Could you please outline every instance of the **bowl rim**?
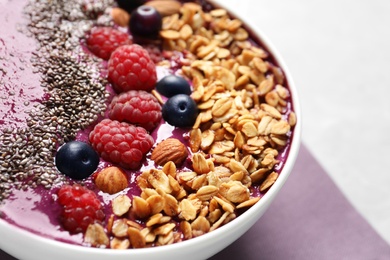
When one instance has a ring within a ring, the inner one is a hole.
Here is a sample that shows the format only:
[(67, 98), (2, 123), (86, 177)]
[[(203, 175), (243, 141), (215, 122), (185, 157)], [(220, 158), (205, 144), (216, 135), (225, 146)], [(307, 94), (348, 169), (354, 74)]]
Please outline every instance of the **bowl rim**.
[[(280, 68), (283, 70), (290, 92), (293, 109), (296, 115), (297, 120), (291, 140), (287, 158), (282, 168), (278, 179), (259, 201), (248, 209), (238, 217), (230, 222), (212, 231), (201, 236), (173, 244), (149, 248), (144, 248), (124, 250), (111, 250), (82, 246), (59, 241), (42, 236), (31, 232), (10, 223), (0, 218), (0, 230), (11, 232), (17, 236), (24, 236), (37, 242), (41, 243), (46, 246), (55, 247), (59, 250), (69, 250), (86, 253), (97, 253), (100, 255), (108, 255), (113, 257), (122, 255), (127, 256), (138, 257), (150, 254), (152, 252), (156, 254), (184, 249), (195, 245), (200, 241), (212, 241), (228, 230), (239, 222), (244, 222), (248, 220), (252, 214), (254, 214), (267, 204), (270, 204), (274, 197), (282, 187), (288, 178), (297, 158), (301, 142), (302, 123), (301, 108), (296, 87), (289, 70), (284, 60), (281, 56), (279, 52), (263, 31), (255, 24), (224, 5), (222, 0), (207, 0), (217, 8), (223, 8), (227, 10), (229, 14), (241, 20), (245, 26), (260, 40), (262, 45), (270, 52)], [(5, 248), (0, 248), (8, 253), (13, 254), (14, 252)]]

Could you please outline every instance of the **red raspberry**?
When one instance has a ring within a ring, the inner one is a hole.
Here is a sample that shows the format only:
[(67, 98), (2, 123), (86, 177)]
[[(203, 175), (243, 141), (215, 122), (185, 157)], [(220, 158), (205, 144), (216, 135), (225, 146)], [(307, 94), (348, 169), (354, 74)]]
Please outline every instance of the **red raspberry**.
[(60, 188), (58, 192), (58, 200), (60, 204), (63, 208), (61, 215), (61, 221), (64, 228), (70, 232), (73, 233), (85, 232), (89, 225), (96, 222), (100, 223), (104, 220), (105, 216), (102, 210), (102, 207), (95, 193), (87, 188), (77, 184), (73, 185), (65, 185)]
[(114, 97), (110, 105), (109, 118), (122, 122), (124, 121), (141, 126), (142, 127), (149, 131), (153, 130), (157, 125), (160, 121), (162, 117), (161, 111), (161, 107), (157, 99), (151, 94), (145, 91), (139, 90), (133, 90), (126, 92), (124, 92)]
[(104, 119), (96, 125), (91, 133), (90, 132), (89, 139), (93, 148), (99, 153), (102, 158), (106, 160), (128, 169), (138, 169), (140, 166), (145, 154), (150, 150), (154, 143), (153, 139), (144, 128), (131, 125), (127, 123), (109, 119)]
[(108, 79), (113, 85), (114, 89), (118, 92), (124, 92), (130, 90), (142, 90), (149, 91), (153, 89), (157, 80), (156, 66), (145, 49), (139, 45), (135, 44), (130, 45), (119, 46), (112, 54), (108, 62)]
[(123, 32), (111, 27), (94, 27), (89, 34), (86, 39), (86, 43), (89, 50), (97, 56), (105, 60), (109, 59), (113, 51), (119, 46), (132, 43), (131, 39), (129, 38), (129, 34)]

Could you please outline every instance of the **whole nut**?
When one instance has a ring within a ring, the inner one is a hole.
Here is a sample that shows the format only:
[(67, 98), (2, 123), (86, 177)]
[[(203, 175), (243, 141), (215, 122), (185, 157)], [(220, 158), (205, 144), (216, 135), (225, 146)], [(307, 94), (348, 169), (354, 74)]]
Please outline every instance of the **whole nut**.
[(129, 12), (128, 14), (125, 10), (124, 10), (120, 8), (116, 7), (111, 9), (111, 16), (115, 24), (125, 27), (128, 26), (130, 18)]
[(95, 183), (98, 188), (102, 191), (111, 194), (113, 194), (121, 191), (128, 187), (128, 180), (125, 173), (119, 168), (118, 167), (112, 166), (113, 167), (109, 167), (105, 168), (99, 172), (97, 174), (95, 178)]
[(181, 143), (178, 139), (172, 138), (168, 138), (157, 145), (154, 149), (151, 156), (151, 159), (155, 161), (155, 163), (161, 166), (165, 165), (167, 162), (171, 161), (176, 164), (174, 165), (179, 165), (187, 158), (188, 154), (187, 150), (184, 144)]
[(153, 1), (148, 1), (145, 5), (151, 6), (155, 8), (163, 17), (166, 16), (173, 15), (171, 14), (179, 13), (181, 7), (181, 3), (179, 1), (173, 0), (157, 0)]

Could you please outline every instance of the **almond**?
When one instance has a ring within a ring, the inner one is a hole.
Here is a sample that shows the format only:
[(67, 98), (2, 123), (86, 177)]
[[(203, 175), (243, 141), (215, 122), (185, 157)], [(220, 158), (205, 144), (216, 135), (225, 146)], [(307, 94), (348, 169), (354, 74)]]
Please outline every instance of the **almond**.
[(161, 166), (165, 165), (167, 162), (172, 161), (176, 166), (179, 165), (187, 158), (188, 154), (186, 147), (177, 139), (173, 138), (169, 138), (159, 143), (154, 149), (151, 156), (151, 159), (155, 161), (155, 163)]
[(125, 27), (128, 26), (130, 18), (130, 16), (128, 12), (127, 12), (123, 9), (115, 7), (116, 8), (112, 8), (111, 12), (111, 16), (115, 24)]
[(128, 187), (128, 182), (127, 178), (125, 174), (120, 168), (113, 166), (112, 167), (108, 167), (97, 173), (97, 175), (95, 179), (95, 183), (98, 188), (102, 191), (111, 194), (113, 194), (121, 191)]
[(148, 1), (145, 5), (151, 6), (155, 8), (163, 17), (166, 16), (173, 15), (171, 14), (179, 13), (181, 7), (181, 3), (179, 1), (173, 0), (157, 0), (153, 1)]

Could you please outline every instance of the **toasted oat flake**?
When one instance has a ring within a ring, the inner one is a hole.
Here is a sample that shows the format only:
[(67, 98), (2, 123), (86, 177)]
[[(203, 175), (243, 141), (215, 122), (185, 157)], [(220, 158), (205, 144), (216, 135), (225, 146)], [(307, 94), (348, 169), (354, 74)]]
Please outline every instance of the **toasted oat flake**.
[(142, 198), (137, 196), (134, 196), (133, 199), (133, 204), (132, 208), (135, 214), (140, 218), (144, 218), (150, 216), (152, 212), (150, 206), (148, 202)]
[(217, 221), (213, 221), (213, 225), (211, 226), (210, 231), (214, 230), (221, 226), (229, 215), (230, 214), (232, 213), (226, 212), (221, 216), (220, 216), (218, 220)]
[(214, 17), (220, 17), (225, 16), (227, 15), (227, 11), (224, 9), (216, 9), (211, 11), (210, 10), (210, 14)]
[(109, 245), (110, 241), (102, 226), (100, 224), (94, 223), (96, 224), (90, 224), (87, 229), (84, 238), (85, 242), (90, 244), (96, 247), (105, 247)]
[(128, 230), (128, 235), (130, 242), (131, 246), (135, 248), (142, 248), (146, 246), (146, 244), (145, 237), (142, 235), (140, 230), (136, 228), (132, 227), (129, 227)]
[(123, 238), (127, 237), (127, 234), (128, 224), (126, 220), (127, 219), (118, 219), (114, 221), (112, 228), (112, 232), (115, 236), (115, 237), (119, 238)]
[(115, 249), (123, 249), (121, 250), (128, 249), (130, 246), (130, 240), (126, 238), (127, 239), (122, 239), (115, 237), (110, 241), (110, 248)]
[(167, 193), (171, 193), (172, 191), (172, 189), (169, 183), (169, 179), (167, 175), (162, 171), (154, 169), (151, 169), (148, 178), (147, 178), (149, 183), (156, 189), (161, 189), (165, 192)]
[(199, 216), (198, 218), (191, 223), (192, 233), (192, 234), (194, 237), (202, 235), (210, 231), (210, 224), (205, 217)]
[(169, 194), (165, 194), (164, 197), (164, 201), (165, 201), (163, 210), (167, 216), (176, 216), (179, 212), (179, 205), (177, 200), (176, 199), (176, 198)]
[(173, 223), (168, 223), (163, 225), (158, 227), (159, 228), (154, 229), (154, 234), (157, 235), (166, 235), (172, 231), (175, 227), (176, 225)]
[(215, 200), (220, 204), (223, 209), (224, 210), (228, 212), (233, 213), (234, 211), (234, 205), (218, 197), (214, 197)]
[(164, 39), (175, 40), (179, 39), (181, 37), (180, 32), (173, 30), (163, 30), (160, 32), (160, 36), (164, 38)]
[(271, 187), (274, 182), (275, 182), (279, 175), (276, 172), (272, 172), (266, 179), (262, 184), (259, 189), (260, 189), (261, 192), (263, 192), (267, 189)]
[(238, 204), (236, 208), (238, 209), (243, 208), (250, 207), (257, 203), (260, 199), (260, 197), (255, 197), (257, 198), (252, 198), (243, 202), (239, 204)]
[(192, 220), (196, 218), (197, 212), (196, 207), (192, 204), (190, 200), (186, 199), (182, 199), (179, 204), (180, 212), (179, 217), (184, 219), (188, 221)]
[(296, 114), (294, 112), (290, 112), (290, 113), (288, 117), (288, 121), (291, 127), (295, 126), (296, 124), (297, 119), (296, 118)]
[(120, 195), (113, 199), (112, 203), (112, 207), (113, 213), (117, 216), (121, 216), (128, 212), (131, 206), (131, 199), (126, 195)]
[(197, 198), (203, 201), (210, 201), (212, 197), (218, 194), (219, 188), (213, 185), (208, 185), (201, 187), (196, 193)]
[(155, 214), (160, 212), (163, 210), (164, 206), (164, 200), (162, 196), (160, 195), (154, 195), (147, 198), (146, 201), (149, 205), (151, 212), (151, 214)]

